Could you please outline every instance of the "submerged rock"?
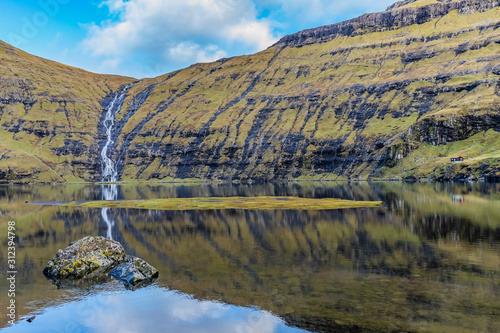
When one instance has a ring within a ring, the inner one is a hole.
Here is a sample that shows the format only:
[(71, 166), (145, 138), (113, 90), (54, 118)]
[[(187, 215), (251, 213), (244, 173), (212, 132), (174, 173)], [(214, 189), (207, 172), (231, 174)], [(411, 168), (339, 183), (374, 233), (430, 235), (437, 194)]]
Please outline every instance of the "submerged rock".
[(73, 243), (63, 250), (59, 250), (52, 260), (48, 262), (43, 271), (44, 275), (52, 280), (65, 279), (79, 279), (92, 273), (93, 276), (103, 273), (114, 267), (123, 261), (125, 256), (125, 252), (123, 246), (119, 243), (99, 236), (95, 237), (90, 236)]
[(125, 284), (125, 286), (132, 289), (146, 285), (154, 281), (159, 275), (158, 270), (152, 266), (142, 259), (135, 257), (127, 255), (124, 261), (110, 271), (108, 274), (121, 281)]
[(75, 289), (87, 291), (92, 290), (96, 286), (105, 284), (110, 282), (114, 279), (103, 271), (98, 269), (80, 278), (75, 278), (71, 277), (67, 278), (57, 278), (49, 276), (46, 276), (51, 282), (57, 286), (57, 289)]

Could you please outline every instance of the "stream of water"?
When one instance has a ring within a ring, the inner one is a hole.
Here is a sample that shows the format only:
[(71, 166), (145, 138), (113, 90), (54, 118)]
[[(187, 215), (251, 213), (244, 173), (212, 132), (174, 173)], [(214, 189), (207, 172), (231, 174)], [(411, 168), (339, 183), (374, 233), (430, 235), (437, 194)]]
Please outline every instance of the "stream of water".
[(106, 137), (106, 141), (101, 151), (101, 156), (103, 164), (102, 181), (105, 182), (114, 182), (118, 181), (118, 173), (116, 168), (116, 164), (109, 155), (109, 150), (115, 143), (113, 137), (113, 133), (115, 124), (115, 120), (116, 114), (120, 111), (122, 107), (127, 94), (128, 89), (134, 85), (130, 84), (122, 88), (120, 92), (115, 94), (107, 109), (103, 123), (105, 129)]
[[(115, 142), (113, 135), (115, 124), (115, 120), (117, 113), (121, 110), (128, 91), (134, 84), (129, 84), (122, 88), (122, 90), (114, 95), (106, 111), (103, 123), (106, 135), (106, 141), (101, 151), (101, 156), (103, 164), (102, 179), (103, 182), (115, 182), (119, 180), (118, 169), (117, 171), (116, 163), (109, 155), (109, 149), (114, 146)], [(102, 186), (102, 199), (109, 201), (116, 200), (118, 197), (118, 186), (115, 184), (107, 184)], [(115, 223), (110, 214), (110, 210), (107, 208), (101, 209), (101, 217), (107, 227), (106, 238), (113, 240), (112, 230)]]

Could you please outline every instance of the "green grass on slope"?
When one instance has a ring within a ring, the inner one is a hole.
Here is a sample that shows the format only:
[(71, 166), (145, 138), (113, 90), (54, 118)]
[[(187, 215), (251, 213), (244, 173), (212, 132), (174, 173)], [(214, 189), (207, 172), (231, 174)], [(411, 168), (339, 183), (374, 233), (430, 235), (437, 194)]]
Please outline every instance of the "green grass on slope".
[[(452, 143), (440, 146), (435, 146), (428, 144), (421, 145), (404, 159), (395, 168), (384, 168), (385, 175), (389, 177), (402, 177), (413, 176), (419, 178), (436, 173), (439, 174), (446, 171), (451, 172), (467, 169), (474, 170), (483, 165), (488, 165), (495, 166), (500, 165), (500, 133), (493, 130), (479, 133), (465, 140)], [(453, 164), (451, 162), (451, 157), (462, 156), (465, 158), (464, 162)], [(469, 175), (475, 175), (471, 171)]]
[[(493, 42), (500, 37), (494, 23), (499, 22), (500, 8), (465, 15), (454, 11), (443, 17), (423, 24), (335, 39), (328, 42), (281, 49), (274, 47), (253, 55), (233, 58), (228, 61), (194, 65), (181, 71), (175, 76), (157, 85), (146, 102), (125, 126), (120, 141), (163, 101), (176, 100), (146, 124), (130, 144), (130, 149), (145, 150), (154, 143), (162, 149), (173, 149), (174, 155), (158, 157), (136, 153), (126, 156), (123, 179), (170, 179), (179, 175), (179, 170), (184, 164), (184, 154), (194, 151), (194, 159), (189, 159), (190, 175), (197, 175), (201, 179), (222, 179), (244, 174), (251, 178), (273, 178), (278, 171), (285, 179), (335, 179), (338, 175), (325, 173), (313, 164), (320, 159), (323, 150), (341, 140), (341, 157), (365, 156), (362, 148), (382, 143), (389, 148), (415, 124), (431, 115), (447, 119), (472, 115), (487, 115), (497, 109), (500, 101), (495, 89), (498, 78), (491, 70), (500, 64), (496, 57), (500, 51), (500, 44)], [(379, 157), (384, 154), (383, 149), (371, 152), (375, 162), (358, 163), (344, 174), (367, 179), (378, 166)], [(437, 160), (438, 153), (431, 156), (440, 167), (446, 164), (446, 158)], [(198, 135), (213, 116), (207, 135)], [(226, 109), (224, 105), (245, 95), (239, 102)], [(417, 1), (412, 6), (427, 5), (435, 1)], [(387, 177), (404, 170), (400, 169), (387, 170)], [(428, 165), (420, 163), (423, 175)], [(249, 87), (253, 87), (248, 94), (243, 95)], [(467, 44), (463, 52), (456, 51)], [(421, 146), (421, 141), (415, 141), (415, 146)], [(355, 85), (366, 89), (353, 89)], [(290, 140), (295, 145), (290, 150)], [(243, 171), (234, 165), (245, 167)]]
[[(89, 153), (96, 142), (98, 126), (102, 114), (101, 105), (103, 98), (123, 85), (136, 79), (111, 75), (101, 75), (34, 56), (0, 41), (0, 140), (9, 150), (13, 150), (20, 163), (8, 164), (16, 161), (12, 158), (4, 163), (0, 163), (0, 172), (7, 173), (5, 180), (29, 182), (64, 182), (68, 180), (81, 180), (76, 171), (80, 163), (96, 158)], [(82, 148), (71, 151), (63, 151), (67, 145)], [(58, 148), (62, 148), (63, 153), (58, 153)], [(0, 154), (6, 149), (0, 148)]]
[[(280, 178), (335, 179), (338, 175), (367, 178), (374, 173), (387, 148), (398, 142), (412, 126), (432, 115), (444, 120), (472, 115), (484, 117), (497, 111), (500, 100), (496, 87), (499, 77), (493, 69), (499, 67), (500, 31), (494, 27), (500, 20), (500, 7), (488, 11), (462, 14), (457, 11), (423, 24), (335, 39), (328, 42), (281, 49), (276, 46), (253, 55), (194, 65), (169, 75), (142, 81), (132, 88), (117, 119), (121, 121), (136, 95), (153, 83), (157, 83), (146, 101), (126, 123), (118, 137), (116, 148), (119, 152), (128, 138), (122, 180), (169, 180), (180, 177), (206, 179), (237, 179), (240, 175), (264, 179)], [(134, 79), (94, 74), (32, 56), (0, 42), (0, 98), (18, 97), (38, 100), (30, 110), (20, 103), (5, 108), (0, 120), (0, 136), (9, 147), (34, 156), (66, 179), (92, 178), (81, 168), (81, 174), (75, 174), (75, 166), (98, 157), (96, 143), (98, 122), (102, 113), (100, 102), (107, 93)], [(440, 167), (445, 167), (448, 154), (439, 147), (428, 147), (415, 140), (418, 155), (407, 156), (384, 176), (409, 174), (408, 168), (421, 175)], [(343, 166), (333, 170), (321, 161), (333, 145)], [(54, 149), (73, 145), (74, 141), (82, 144), (84, 152), (77, 157), (71, 152), (57, 155)], [(481, 152), (489, 147), (479, 143), (470, 158), (484, 158), (496, 152)], [(31, 132), (45, 129), (57, 134), (41, 138)], [(409, 7), (428, 5), (438, 1), (424, 0), (411, 3)], [(27, 132), (14, 136), (9, 130), (19, 125)], [(449, 146), (450, 154), (461, 151), (457, 147)]]

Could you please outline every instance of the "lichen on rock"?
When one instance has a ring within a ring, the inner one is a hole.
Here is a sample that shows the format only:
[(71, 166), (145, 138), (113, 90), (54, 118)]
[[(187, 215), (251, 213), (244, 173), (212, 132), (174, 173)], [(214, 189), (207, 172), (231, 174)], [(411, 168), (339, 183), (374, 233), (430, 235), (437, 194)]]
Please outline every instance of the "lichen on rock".
[(49, 261), (43, 271), (44, 275), (50, 279), (54, 280), (61, 279), (79, 279), (87, 275), (96, 271), (101, 272), (106, 272), (122, 262), (125, 256), (125, 252), (123, 247), (120, 243), (99, 236), (95, 237), (89, 236), (71, 244), (66, 248), (58, 252), (51, 261)]
[(99, 236), (95, 237), (89, 236), (71, 244), (66, 248), (58, 252), (51, 261), (49, 261), (43, 271), (45, 276), (60, 288), (74, 287), (85, 288), (97, 284), (108, 282), (111, 276), (124, 283), (125, 287), (133, 289), (147, 285), (155, 280), (159, 275), (158, 270), (142, 259), (126, 255), (123, 246), (118, 242)]

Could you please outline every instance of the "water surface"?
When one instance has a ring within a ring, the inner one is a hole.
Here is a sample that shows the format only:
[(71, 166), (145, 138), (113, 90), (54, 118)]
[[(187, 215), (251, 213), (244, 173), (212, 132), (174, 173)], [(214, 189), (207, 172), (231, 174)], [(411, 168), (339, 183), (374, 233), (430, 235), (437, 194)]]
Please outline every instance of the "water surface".
[[(166, 198), (171, 197), (276, 196), (333, 197), (345, 199), (383, 201), (386, 207), (324, 211), (243, 211), (237, 210), (189, 211), (107, 210), (28, 205), (25, 201), (68, 201), (101, 200), (109, 188), (93, 185), (17, 186), (0, 187), (1, 235), (5, 233), (7, 220), (16, 220), (18, 238), (17, 317), (24, 319), (34, 314), (36, 318), (31, 324), (24, 321), (1, 331), (10, 332), (144, 332), (361, 332), (500, 332), (500, 186), (496, 184), (297, 183), (244, 186), (228, 185), (120, 185), (115, 195), (120, 199)], [(129, 253), (143, 258), (160, 270), (160, 277), (154, 285), (134, 291), (127, 290), (119, 283), (110, 279), (96, 286), (59, 289), (44, 278), (42, 269), (58, 250), (87, 235), (109, 236), (121, 242)], [(6, 271), (6, 252), (0, 253), (0, 269)], [(5, 309), (7, 298), (2, 294), (0, 306)], [(2, 279), (0, 287), (6, 291), (7, 283)], [(6, 318), (2, 318), (1, 325), (6, 326)]]

